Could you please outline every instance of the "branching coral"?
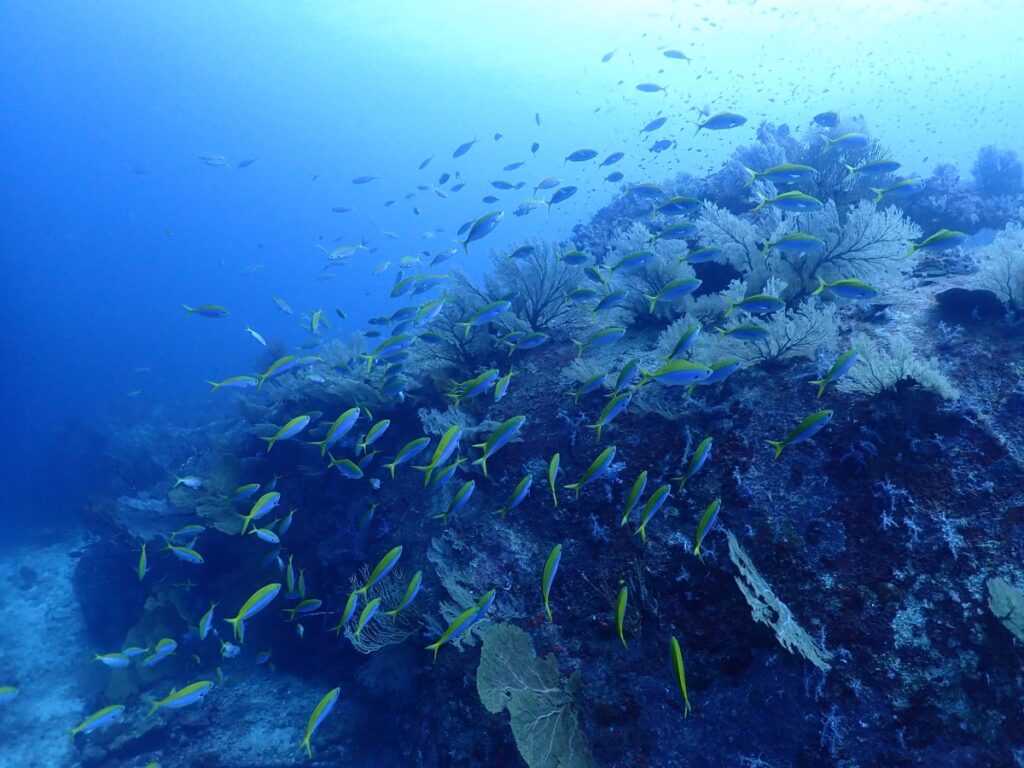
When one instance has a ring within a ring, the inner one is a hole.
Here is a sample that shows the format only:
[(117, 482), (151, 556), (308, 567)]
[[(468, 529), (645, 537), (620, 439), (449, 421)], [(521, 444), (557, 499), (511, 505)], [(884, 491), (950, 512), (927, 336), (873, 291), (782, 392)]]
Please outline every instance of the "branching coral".
[(505, 709), (509, 711), (513, 735), (521, 755), (529, 768), (591, 768), (595, 764), (578, 721), (576, 697), (580, 686), (578, 671), (574, 672), (563, 688), (556, 659), (551, 653), (543, 660), (537, 658), (530, 636), (511, 624), (496, 624), (482, 630), (483, 644), (477, 675), (477, 688), (481, 701), (489, 712), (498, 713)]
[(991, 244), (980, 249), (978, 253), (980, 265), (977, 281), (979, 286), (994, 291), (999, 299), (1015, 310), (1024, 310), (1024, 226), (1011, 222), (995, 239)]
[[(757, 226), (748, 218), (743, 218), (707, 202), (696, 225), (701, 246), (723, 248), (725, 260), (741, 272), (753, 293), (760, 291), (772, 276), (787, 282), (787, 298), (797, 298), (808, 294), (817, 287), (819, 278), (830, 280), (854, 277), (877, 283), (889, 282), (911, 268), (912, 263), (905, 259), (911, 241), (921, 236), (920, 229), (906, 218), (894, 206), (880, 212), (867, 200), (852, 206), (843, 218), (831, 199), (819, 211), (795, 216), (784, 216), (774, 211), (764, 214)], [(766, 255), (760, 247), (763, 243), (797, 231), (820, 238), (825, 246), (817, 251), (789, 253), (772, 248)]]
[(789, 358), (802, 357), (814, 360), (820, 351), (834, 351), (838, 343), (839, 327), (838, 313), (834, 304), (824, 304), (813, 299), (806, 301), (798, 307), (775, 313), (769, 321), (760, 323), (769, 331), (764, 339), (748, 342), (734, 352), (734, 356), (747, 364), (760, 363), (773, 363)]
[(847, 375), (840, 380), (837, 386), (841, 391), (874, 396), (886, 391), (893, 391), (901, 381), (910, 380), (948, 400), (957, 400), (960, 395), (959, 389), (940, 371), (935, 360), (925, 360), (916, 355), (910, 342), (902, 336), (896, 335), (888, 340), (887, 348), (883, 348), (871, 337), (865, 334), (856, 334), (852, 340), (852, 347), (858, 351), (858, 359)]
[(513, 259), (504, 254), (496, 254), (493, 259), (493, 270), (486, 279), (488, 297), (493, 301), (505, 295), (512, 295), (512, 312), (533, 332), (549, 331), (553, 327), (563, 323), (578, 310), (566, 295), (579, 284), (581, 273), (579, 267), (567, 265), (559, 259), (560, 252), (555, 245), (544, 243), (533, 243), (533, 250), (521, 258)]
[(823, 672), (828, 672), (831, 668), (832, 653), (817, 643), (795, 620), (788, 606), (775, 595), (770, 585), (766, 582), (732, 533), (727, 531), (730, 558), (740, 573), (734, 579), (752, 609), (752, 615), (755, 620), (768, 626), (772, 629), (780, 643), (787, 651), (801, 655)]

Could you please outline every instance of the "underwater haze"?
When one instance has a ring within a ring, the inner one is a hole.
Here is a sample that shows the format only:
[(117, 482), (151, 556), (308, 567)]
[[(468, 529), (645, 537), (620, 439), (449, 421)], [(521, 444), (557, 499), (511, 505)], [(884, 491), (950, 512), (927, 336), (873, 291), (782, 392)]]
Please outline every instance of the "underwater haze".
[(1024, 7), (1012, 2), (734, 0), (606, 2), (56, 2), (0, 6), (0, 249), (3, 279), (2, 416), (10, 438), (1, 465), (0, 767), (526, 766), (536, 768), (655, 766), (1024, 766), (1024, 143)]

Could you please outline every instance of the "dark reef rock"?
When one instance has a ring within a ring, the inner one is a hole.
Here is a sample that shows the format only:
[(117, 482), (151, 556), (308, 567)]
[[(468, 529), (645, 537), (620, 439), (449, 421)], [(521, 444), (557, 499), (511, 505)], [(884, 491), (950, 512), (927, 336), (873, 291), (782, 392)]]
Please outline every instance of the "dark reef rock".
[(1006, 309), (993, 292), (988, 290), (953, 287), (939, 292), (935, 297), (938, 305), (938, 315), (943, 320), (965, 325), (995, 321), (1005, 317)]

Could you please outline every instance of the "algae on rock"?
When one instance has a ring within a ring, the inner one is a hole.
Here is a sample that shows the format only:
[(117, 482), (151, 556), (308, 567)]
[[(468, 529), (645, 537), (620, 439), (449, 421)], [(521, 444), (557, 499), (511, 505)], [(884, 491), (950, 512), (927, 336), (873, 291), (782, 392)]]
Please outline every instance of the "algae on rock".
[(574, 672), (563, 688), (556, 658), (552, 654), (538, 660), (529, 634), (511, 624), (495, 624), (484, 629), (480, 663), (477, 673), (477, 689), (483, 705), (494, 714), (508, 708), (514, 738), (521, 755), (530, 768), (592, 768), (596, 765), (589, 751), (586, 740), (578, 722), (576, 696), (580, 686), (579, 671)]

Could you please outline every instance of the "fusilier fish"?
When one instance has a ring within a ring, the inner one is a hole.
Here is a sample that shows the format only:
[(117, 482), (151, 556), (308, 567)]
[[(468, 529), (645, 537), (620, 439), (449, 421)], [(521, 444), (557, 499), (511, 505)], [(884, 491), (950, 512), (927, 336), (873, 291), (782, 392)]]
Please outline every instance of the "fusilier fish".
[(721, 505), (721, 499), (717, 498), (708, 505), (699, 522), (695, 536), (695, 540), (694, 555), (700, 556), (700, 552), (701, 546), (717, 520)]
[(679, 643), (674, 636), (670, 638), (670, 657), (674, 675), (680, 688), (684, 703), (684, 716), (688, 716), (691, 711), (691, 706), (688, 697), (684, 664)]
[(402, 598), (393, 610), (385, 611), (385, 615), (395, 617), (399, 612), (410, 605), (417, 596), (422, 584), (422, 571), (417, 571), (412, 578)]
[(484, 443), (474, 444), (476, 448), (482, 449), (483, 455), (471, 463), (481, 466), (485, 479), (487, 475), (487, 461), (516, 436), (525, 423), (527, 417), (520, 415), (507, 420), (497, 427)]
[(469, 243), (479, 240), (491, 233), (503, 218), (504, 214), (502, 211), (492, 211), (479, 218), (472, 223), (464, 240), (458, 242), (463, 248), (465, 253), (468, 255), (468, 247)]
[(423, 466), (415, 466), (415, 468), (425, 472), (424, 486), (429, 485), (433, 471), (439, 466), (444, 464), (450, 456), (458, 447), (462, 431), (460, 426), (456, 424), (450, 427), (444, 434), (436, 447), (430, 463)]
[(829, 384), (833, 383), (847, 373), (849, 370), (858, 359), (858, 353), (851, 349), (841, 355), (831, 367), (822, 379), (812, 380), (811, 384), (818, 386), (818, 390), (817, 397), (820, 398)]
[(527, 474), (517, 485), (504, 506), (496, 512), (504, 519), (508, 512), (516, 508), (526, 497), (531, 489), (533, 480), (532, 475)]
[(235, 617), (225, 620), (233, 629), (236, 642), (242, 642), (244, 635), (244, 621), (249, 620), (268, 606), (279, 594), (282, 585), (278, 583), (271, 583), (258, 590), (249, 597), (241, 607)]
[(700, 442), (695, 450), (688, 467), (685, 473), (679, 477), (673, 478), (673, 481), (679, 482), (679, 489), (681, 492), (687, 481), (700, 471), (709, 457), (712, 449), (713, 441), (711, 437), (706, 437)]
[(469, 480), (459, 490), (453, 498), (445, 512), (434, 516), (435, 519), (441, 519), (444, 524), (447, 524), (448, 518), (463, 508), (469, 501), (475, 489), (475, 480)]
[(397, 453), (392, 461), (383, 465), (389, 471), (393, 480), (395, 476), (395, 468), (400, 465), (412, 459), (428, 447), (430, 442), (430, 437), (420, 437), (409, 442)]
[(311, 442), (310, 444), (319, 446), (321, 451), (321, 457), (325, 456), (327, 449), (348, 433), (355, 425), (360, 417), (361, 409), (358, 407), (353, 407), (342, 413), (332, 424), (329, 428), (323, 440)]
[(592, 334), (583, 341), (572, 340), (577, 345), (578, 349), (577, 357), (582, 356), (585, 350), (602, 346), (612, 343), (621, 339), (625, 334), (627, 330), (623, 327), (610, 327), (598, 331)]
[(698, 121), (695, 135), (703, 129), (710, 130), (725, 130), (741, 126), (747, 122), (747, 118), (739, 114), (727, 112), (721, 112), (710, 116), (702, 123)]
[(361, 613), (354, 632), (355, 638), (359, 638), (363, 629), (373, 619), (380, 607), (381, 599), (379, 597), (371, 600), (365, 605)]
[(762, 195), (758, 195), (759, 203), (751, 212), (755, 212), (768, 205), (783, 211), (794, 213), (802, 213), (820, 210), (823, 206), (820, 200), (810, 195), (795, 190), (780, 194), (771, 198), (767, 198)]
[(118, 704), (106, 707), (92, 714), (76, 726), (68, 731), (72, 737), (80, 733), (90, 733), (108, 725), (120, 717), (123, 713), (126, 705)]
[(242, 527), (241, 534), (244, 535), (248, 529), (249, 523), (262, 518), (271, 512), (280, 502), (281, 494), (275, 491), (271, 491), (262, 495), (254, 504), (247, 515), (241, 516), (244, 522)]
[(307, 757), (312, 757), (312, 752), (311, 739), (316, 731), (334, 707), (340, 694), (340, 687), (336, 687), (323, 696), (316, 706), (311, 714), (307, 724), (305, 734), (301, 746), (307, 753)]
[(580, 489), (586, 484), (603, 476), (614, 459), (616, 452), (616, 446), (610, 446), (601, 452), (586, 471), (581, 479), (577, 482), (564, 486), (568, 489), (575, 490), (575, 496), (578, 500)]
[(596, 430), (596, 438), (599, 443), (603, 428), (609, 424), (620, 413), (629, 405), (632, 395), (628, 392), (622, 392), (611, 399), (605, 407), (599, 417), (597, 423), (590, 425), (586, 425), (588, 429), (592, 429)]
[(639, 386), (644, 386), (653, 381), (666, 386), (687, 386), (707, 378), (711, 372), (708, 366), (684, 359), (672, 359), (653, 372), (645, 372)]
[(642, 542), (646, 543), (646, 528), (649, 522), (660, 509), (670, 496), (671, 490), (671, 485), (665, 484), (656, 489), (649, 498), (644, 507), (641, 516), (641, 523), (636, 532), (641, 538)]
[(550, 460), (548, 466), (547, 477), (552, 496), (554, 506), (558, 508), (558, 503), (556, 489), (556, 479), (560, 462), (560, 453), (555, 453)]
[(378, 563), (369, 575), (365, 584), (355, 592), (361, 596), (367, 594), (368, 590), (381, 581), (397, 564), (404, 548), (400, 545), (390, 550)]
[(550, 590), (559, 566), (562, 552), (562, 544), (557, 544), (551, 551), (546, 561), (542, 574), (542, 591), (543, 603), (546, 614), (549, 621), (553, 621), (553, 617), (549, 602)]
[(455, 324), (464, 328), (464, 336), (468, 338), (470, 331), (474, 328), (488, 323), (511, 308), (512, 302), (505, 300), (500, 300), (486, 305), (472, 315), (468, 321)]
[(183, 305), (187, 315), (196, 315), (208, 318), (221, 318), (226, 317), (229, 313), (225, 307), (214, 304), (207, 304), (194, 307), (187, 305)]
[(817, 174), (817, 170), (811, 166), (791, 163), (787, 163), (774, 166), (764, 171), (759, 172), (749, 168), (743, 168), (750, 177), (745, 181), (748, 186), (758, 179), (762, 179), (775, 184), (791, 184), (808, 180), (812, 178)]
[(211, 386), (211, 392), (215, 392), (219, 389), (223, 388), (228, 389), (238, 389), (254, 387), (260, 384), (260, 380), (258, 377), (245, 375), (241, 375), (228, 378), (219, 382), (207, 381)]
[(169, 694), (163, 699), (151, 702), (151, 708), (146, 717), (150, 717), (158, 710), (162, 708), (175, 709), (183, 708), (200, 701), (209, 693), (213, 686), (213, 681), (203, 680), (191, 684), (181, 689), (172, 688)]
[(616, 624), (618, 635), (624, 647), (628, 650), (628, 646), (624, 638), (624, 621), (628, 600), (628, 586), (623, 586), (619, 593), (616, 601), (615, 616)]
[(673, 280), (668, 283), (655, 295), (644, 295), (649, 304), (649, 312), (653, 313), (656, 306), (659, 302), (669, 302), (685, 296), (689, 295), (698, 289), (703, 282), (697, 278), (679, 278)]
[(869, 299), (877, 296), (877, 290), (862, 280), (855, 278), (842, 279), (831, 282), (827, 282), (819, 276), (819, 286), (811, 295), (818, 295), (827, 290), (831, 293), (842, 298), (855, 299)]
[(807, 417), (782, 440), (765, 440), (775, 448), (774, 460), (778, 459), (784, 448), (811, 438), (831, 421), (834, 412), (830, 410), (820, 410)]
[(643, 494), (646, 487), (648, 477), (648, 473), (645, 469), (639, 475), (632, 486), (626, 502), (622, 519), (619, 526), (625, 526), (628, 520)]
[(455, 639), (472, 626), (478, 612), (478, 605), (474, 605), (462, 613), (453, 620), (435, 643), (426, 646), (426, 649), (434, 652), (434, 660), (436, 661), (437, 655), (441, 646)]
[(723, 316), (729, 317), (735, 309), (741, 310), (750, 314), (765, 314), (777, 311), (785, 306), (784, 302), (776, 297), (764, 294), (754, 294), (736, 302), (731, 302)]

